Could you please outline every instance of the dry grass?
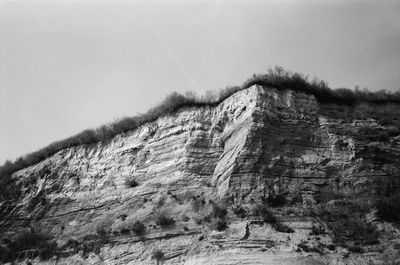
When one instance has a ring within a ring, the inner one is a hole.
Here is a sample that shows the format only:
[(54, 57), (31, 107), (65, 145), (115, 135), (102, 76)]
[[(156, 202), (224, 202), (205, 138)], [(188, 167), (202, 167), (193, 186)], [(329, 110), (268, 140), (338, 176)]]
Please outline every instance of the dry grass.
[[(395, 104), (397, 105), (389, 105), (383, 112), (397, 112), (398, 108), (392, 106), (400, 105), (400, 91), (394, 93), (390, 93), (385, 91), (371, 92), (367, 90), (352, 90), (344, 88), (336, 89), (330, 89), (325, 81), (314, 78), (311, 82), (307, 76), (297, 73), (286, 71), (280, 67), (276, 67), (273, 69), (269, 69), (267, 74), (262, 74), (254, 75), (241, 86), (228, 87), (216, 93), (210, 91), (203, 96), (197, 97), (194, 93), (190, 92), (184, 95), (174, 92), (158, 105), (142, 115), (123, 118), (95, 129), (89, 129), (63, 140), (57, 141), (35, 152), (26, 155), (19, 158), (13, 162), (7, 160), (4, 165), (0, 167), (0, 185), (5, 185), (9, 180), (9, 176), (14, 172), (37, 163), (56, 153), (61, 150), (72, 147), (82, 145), (88, 145), (97, 143), (110, 141), (115, 135), (137, 128), (145, 123), (153, 121), (162, 116), (173, 113), (183, 107), (214, 105), (218, 104), (236, 92), (247, 88), (253, 85), (260, 85), (266, 88), (271, 87), (276, 88), (280, 90), (287, 89), (314, 95), (319, 102), (324, 104), (331, 103), (342, 105), (353, 105), (359, 102), (366, 102), (372, 105)], [(367, 115), (371, 112), (370, 109), (360, 106), (355, 112)], [(2, 199), (9, 197), (4, 191), (0, 198)]]

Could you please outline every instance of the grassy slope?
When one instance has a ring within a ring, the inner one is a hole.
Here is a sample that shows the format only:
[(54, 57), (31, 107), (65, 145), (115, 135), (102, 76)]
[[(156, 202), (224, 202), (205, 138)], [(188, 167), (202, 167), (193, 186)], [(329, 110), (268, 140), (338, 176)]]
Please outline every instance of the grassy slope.
[(75, 146), (107, 141), (120, 133), (135, 129), (145, 123), (153, 121), (159, 117), (174, 112), (183, 107), (194, 106), (217, 105), (235, 92), (251, 87), (253, 85), (261, 85), (265, 87), (273, 87), (281, 90), (288, 89), (309, 94), (314, 95), (320, 103), (331, 107), (323, 108), (327, 114), (336, 114), (345, 115), (348, 117), (355, 118), (367, 115), (371, 115), (370, 117), (377, 113), (383, 115), (393, 114), (395, 116), (399, 115), (400, 91), (390, 93), (383, 91), (371, 92), (367, 90), (353, 90), (344, 88), (336, 89), (329, 88), (326, 82), (315, 78), (311, 81), (304, 75), (283, 70), (282, 68), (277, 67), (274, 69), (269, 69), (267, 74), (254, 75), (246, 81), (242, 86), (228, 87), (216, 93), (208, 93), (204, 96), (198, 97), (193, 93), (179, 94), (175, 92), (170, 95), (157, 106), (151, 109), (145, 114), (137, 116), (123, 118), (114, 122), (95, 129), (89, 129), (68, 138), (53, 143), (37, 151), (18, 158), (14, 162), (8, 161), (0, 168), (0, 184), (6, 184), (9, 180), (10, 175), (14, 172), (37, 163), (61, 150)]

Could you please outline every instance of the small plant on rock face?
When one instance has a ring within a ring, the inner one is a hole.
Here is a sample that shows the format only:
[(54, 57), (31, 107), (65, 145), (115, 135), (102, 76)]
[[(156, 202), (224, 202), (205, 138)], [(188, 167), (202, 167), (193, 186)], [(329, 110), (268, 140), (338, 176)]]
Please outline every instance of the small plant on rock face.
[(199, 197), (193, 196), (191, 203), (192, 207), (195, 212), (199, 212), (202, 207), (206, 204), (206, 202), (203, 196), (197, 196)]
[(219, 231), (223, 231), (227, 229), (228, 227), (227, 222), (222, 219), (218, 219), (220, 218), (213, 220), (212, 226), (215, 230)]
[(279, 195), (270, 196), (266, 199), (269, 206), (274, 207), (280, 207), (284, 205), (285, 205), (286, 201), (286, 197), (284, 196), (287, 194), (277, 194)]
[(220, 218), (220, 219), (224, 218), (227, 214), (227, 208), (224, 204), (219, 202), (215, 202), (211, 200), (210, 199), (210, 203), (212, 204), (212, 213), (213, 217)]
[(270, 224), (276, 231), (286, 233), (293, 233), (294, 231), (293, 229), (281, 223), (275, 216), (265, 203), (261, 204), (259, 204), (255, 207), (254, 212), (255, 215), (261, 217), (263, 222)]
[(31, 250), (33, 257), (39, 256), (39, 259), (46, 260), (53, 256), (55, 252), (57, 247), (57, 242), (51, 241), (51, 237), (50, 235), (38, 230), (36, 230), (31, 227), (30, 229), (26, 229), (19, 231), (10, 237), (5, 240), (5, 244), (0, 244), (0, 263), (5, 262), (11, 262), (19, 257), (23, 251)]
[(142, 222), (133, 220), (131, 219), (125, 219), (124, 221), (120, 221), (115, 223), (111, 229), (111, 231), (115, 234), (120, 234), (127, 235), (132, 233), (130, 232), (134, 232), (136, 235), (141, 236), (145, 234), (146, 232), (146, 227)]
[(400, 176), (392, 175), (386, 178), (381, 178), (376, 181), (376, 193), (378, 198), (376, 203), (376, 207), (378, 210), (378, 216), (383, 220), (390, 222), (400, 222), (400, 195), (398, 191), (400, 190)]
[(165, 256), (163, 252), (161, 250), (157, 249), (153, 251), (152, 256), (153, 259), (156, 259), (157, 263), (158, 265), (159, 263), (159, 262), (164, 260)]
[(111, 231), (111, 227), (113, 223), (113, 220), (111, 219), (112, 218), (108, 216), (100, 220), (96, 223), (96, 232), (97, 234), (103, 242), (106, 242), (108, 240), (108, 236)]
[(258, 204), (255, 208), (254, 210), (254, 214), (257, 216), (261, 217), (264, 222), (266, 223), (273, 224), (277, 222), (277, 220), (273, 213), (272, 212), (266, 205), (262, 204)]
[(324, 249), (327, 246), (321, 243), (319, 243), (316, 245), (310, 244), (306, 241), (302, 241), (297, 245), (298, 249), (298, 250), (306, 252), (315, 252), (321, 254), (319, 255), (323, 255)]
[(173, 218), (169, 217), (164, 214), (158, 214), (156, 218), (156, 224), (162, 227), (165, 227), (173, 225), (175, 222), (175, 220)]
[(349, 246), (347, 249), (352, 252), (357, 253), (364, 253), (364, 249), (360, 246), (358, 245), (351, 245), (353, 246)]
[(129, 177), (125, 179), (125, 184), (126, 186), (131, 188), (135, 187), (139, 185), (137, 181), (136, 182), (135, 178)]
[(225, 218), (226, 216), (228, 211), (226, 206), (223, 202), (219, 201), (216, 202), (212, 200), (208, 201), (212, 206), (212, 212), (208, 215), (203, 218), (204, 223), (205, 222), (211, 222), (211, 228), (218, 231), (223, 231), (228, 228), (227, 221), (226, 223)]
[(290, 227), (281, 223), (282, 222), (277, 222), (273, 224), (272, 225), (272, 226), (276, 231), (284, 233), (294, 233), (294, 230)]
[(138, 221), (134, 223), (132, 227), (132, 231), (133, 231), (138, 235), (143, 235), (145, 233), (146, 229), (145, 225)]
[(241, 218), (245, 218), (246, 216), (246, 210), (240, 205), (236, 205), (232, 207), (232, 210), (235, 215)]
[(310, 235), (325, 235), (326, 233), (325, 228), (323, 226), (319, 225), (313, 225), (311, 229)]
[(327, 223), (328, 228), (332, 231), (334, 243), (347, 247), (353, 244), (369, 245), (378, 243), (379, 233), (374, 225), (365, 221), (365, 215), (368, 210), (369, 209), (364, 206), (351, 201), (344, 201), (339, 205), (321, 205), (317, 215)]

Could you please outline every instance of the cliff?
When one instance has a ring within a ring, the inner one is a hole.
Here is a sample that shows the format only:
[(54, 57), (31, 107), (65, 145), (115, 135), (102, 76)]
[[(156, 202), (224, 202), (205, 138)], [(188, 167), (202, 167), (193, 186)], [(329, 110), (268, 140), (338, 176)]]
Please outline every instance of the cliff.
[[(255, 85), (235, 93), (216, 106), (186, 107), (133, 130), (115, 136), (110, 141), (64, 149), (36, 164), (13, 173), (12, 180), (16, 195), (13, 199), (0, 202), (0, 233), (3, 240), (2, 254), (12, 252), (10, 240), (13, 234), (41, 231), (41, 247), (20, 247), (17, 262), (26, 263), (28, 259), (35, 264), (154, 264), (158, 262), (166, 264), (369, 264), (387, 264), (400, 256), (400, 232), (397, 226), (379, 219), (374, 201), (377, 197), (379, 180), (400, 175), (400, 132), (393, 125), (379, 123), (373, 119), (356, 120), (337, 119), (321, 114), (320, 107), (314, 96), (290, 90), (280, 90)], [(376, 235), (370, 239), (337, 228), (351, 222), (337, 223), (337, 210), (347, 214), (347, 218), (363, 222), (358, 229)]]

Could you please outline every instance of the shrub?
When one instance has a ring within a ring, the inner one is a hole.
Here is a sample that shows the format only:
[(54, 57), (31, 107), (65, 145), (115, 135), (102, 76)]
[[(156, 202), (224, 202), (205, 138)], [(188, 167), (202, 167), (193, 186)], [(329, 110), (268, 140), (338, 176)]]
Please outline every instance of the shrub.
[(143, 235), (145, 233), (146, 229), (145, 225), (138, 221), (134, 223), (132, 227), (132, 231), (138, 235)]
[(396, 194), (389, 197), (383, 197), (379, 199), (377, 203), (378, 215), (381, 219), (390, 222), (399, 222), (400, 220), (400, 194)]
[(139, 185), (137, 181), (136, 182), (135, 178), (129, 177), (125, 179), (125, 184), (126, 186), (131, 188), (135, 187)]
[(170, 226), (174, 224), (175, 222), (175, 220), (174, 219), (169, 217), (164, 214), (158, 214), (156, 218), (156, 224), (162, 227)]
[(278, 67), (268, 69), (268, 74), (255, 74), (242, 85), (242, 88), (246, 88), (254, 85), (258, 85), (277, 88), (278, 89), (291, 89), (296, 91), (314, 95), (319, 102), (324, 104), (331, 103), (351, 105), (360, 102), (365, 102), (377, 104), (400, 103), (400, 91), (395, 92), (393, 93), (382, 90), (374, 92), (371, 92), (366, 89), (362, 90), (357, 89), (353, 90), (347, 88), (329, 89), (327, 82), (316, 78), (311, 81), (304, 74), (287, 71), (278, 66)]
[(57, 245), (55, 242), (51, 241), (50, 235), (46, 234), (41, 231), (37, 231), (32, 228), (20, 231), (9, 238), (5, 240), (6, 244), (2, 246), (0, 244), (0, 260), (3, 262), (10, 262), (18, 258), (21, 252), (27, 250), (35, 250), (32, 255), (37, 255), (44, 260), (48, 259), (54, 255)]
[(355, 138), (359, 140), (372, 141), (386, 141), (386, 142), (390, 140), (390, 137), (400, 134), (399, 130), (389, 130), (391, 129), (385, 130), (375, 128), (365, 127), (360, 127), (354, 135), (354, 139)]
[(321, 254), (319, 255), (323, 255), (323, 249), (325, 246), (324, 244), (320, 243), (317, 245), (308, 244), (308, 242), (306, 241), (302, 241), (297, 245), (298, 249), (299, 249), (305, 252), (315, 252)]
[(281, 223), (282, 222), (275, 222), (277, 223), (273, 223), (272, 226), (276, 231), (284, 233), (294, 233), (294, 230), (290, 227)]
[(193, 196), (191, 203), (192, 207), (195, 212), (199, 212), (202, 207), (206, 204), (206, 202), (203, 196), (197, 197)]
[(124, 234), (128, 234), (132, 231), (137, 235), (141, 236), (141, 235), (145, 234), (146, 230), (146, 226), (142, 223), (139, 221), (134, 221), (129, 219), (121, 222), (116, 222), (111, 229), (111, 231), (115, 234), (119, 234), (117, 233)]
[(394, 126), (400, 129), (400, 121), (397, 119), (400, 115), (400, 110), (399, 106), (400, 102), (394, 103), (378, 104), (370, 102), (357, 102), (352, 105), (345, 106), (332, 103), (330, 104), (321, 104), (319, 110), (321, 115), (331, 117), (337, 119), (362, 119), (371, 118), (377, 120), (378, 123), (384, 126)]
[(344, 202), (342, 205), (322, 206), (317, 215), (322, 218), (327, 223), (328, 227), (332, 232), (334, 242), (346, 246), (352, 243), (363, 244), (377, 244), (379, 235), (376, 227), (371, 224), (366, 222), (364, 217), (366, 210), (357, 205), (352, 202)]
[(271, 224), (273, 224), (277, 222), (277, 220), (276, 218), (270, 209), (264, 204), (259, 204), (255, 207), (254, 212), (254, 214), (262, 218), (263, 222)]
[(108, 216), (98, 221), (95, 226), (96, 226), (96, 232), (97, 234), (100, 238), (102, 242), (107, 242), (108, 240), (108, 235), (109, 235), (111, 231), (111, 227), (113, 223), (112, 217)]
[(220, 202), (215, 202), (211, 200), (210, 199), (210, 203), (212, 204), (212, 216), (216, 218), (224, 218), (227, 214), (227, 207), (223, 204)]
[(378, 210), (378, 217), (385, 221), (392, 222), (400, 222), (400, 193), (399, 195), (400, 188), (400, 177), (395, 175), (390, 176), (385, 178), (381, 178), (377, 179), (376, 184), (376, 191), (377, 197), (376, 207)]
[(101, 253), (100, 252), (102, 243), (106, 243), (100, 238), (100, 241), (98, 237), (91, 238), (90, 234), (89, 236), (83, 238), (80, 244), (76, 250), (77, 252), (82, 251), (82, 257), (87, 258), (88, 254), (88, 253), (93, 252), (97, 254)]
[(330, 244), (326, 246), (328, 247), (327, 248), (332, 251), (336, 250), (336, 246), (334, 244)]
[(162, 251), (158, 249), (157, 249), (153, 251), (152, 256), (153, 259), (156, 259), (157, 263), (158, 264), (160, 263), (158, 262), (164, 260), (165, 256), (163, 252), (164, 251)]
[(266, 223), (270, 224), (276, 231), (280, 232), (289, 233), (293, 233), (294, 231), (293, 229), (281, 223), (275, 216), (271, 210), (267, 206), (265, 200), (262, 204), (258, 204), (253, 210), (255, 215), (261, 217), (263, 222)]
[(75, 253), (77, 253), (81, 252), (82, 257), (87, 258), (87, 257), (90, 252), (95, 252), (93, 253), (99, 254), (101, 249), (102, 244), (106, 243), (102, 237), (102, 235), (96, 234), (88, 233), (82, 235), (78, 238), (77, 239), (71, 238), (68, 239), (65, 244), (60, 246), (58, 249), (59, 252), (63, 252), (67, 249), (69, 253), (72, 249)]
[(285, 194), (279, 194), (274, 196), (269, 196), (267, 199), (267, 204), (272, 207), (280, 207), (286, 204), (286, 199)]
[(211, 227), (215, 230), (219, 231), (223, 231), (227, 229), (228, 227), (228, 226), (225, 220), (217, 218), (218, 219), (214, 219), (214, 220)]
[(358, 245), (351, 245), (353, 246), (349, 246), (347, 249), (352, 252), (357, 253), (364, 253), (364, 249), (360, 246)]
[(245, 209), (241, 206), (240, 205), (236, 205), (232, 207), (232, 210), (234, 214), (241, 218), (245, 218), (246, 217), (246, 213), (247, 213)]
[(79, 241), (73, 238), (69, 238), (66, 242), (62, 247), (62, 248), (67, 249), (69, 248), (76, 249), (79, 245), (80, 244)]
[(326, 233), (325, 228), (323, 226), (319, 225), (313, 225), (311, 229), (310, 235), (316, 235), (314, 236), (321, 235), (325, 235)]

